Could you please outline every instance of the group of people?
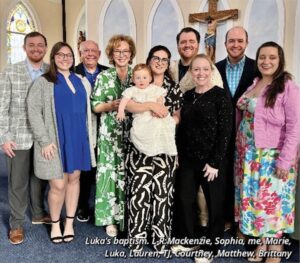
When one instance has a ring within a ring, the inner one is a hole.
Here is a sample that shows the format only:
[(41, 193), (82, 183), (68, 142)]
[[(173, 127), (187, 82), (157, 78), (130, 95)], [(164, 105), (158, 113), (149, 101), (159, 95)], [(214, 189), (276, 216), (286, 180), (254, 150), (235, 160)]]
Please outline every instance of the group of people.
[[(131, 251), (140, 252), (148, 240), (158, 253), (165, 254), (170, 248), (173, 253), (203, 249), (217, 255), (219, 247), (216, 240), (224, 236), (224, 229), (233, 228), (238, 223), (237, 235), (244, 239), (244, 235), (260, 238), (262, 242), (251, 261), (261, 261), (260, 252), (271, 250), (282, 251), (282, 245), (267, 245), (266, 238), (280, 238), (285, 234), (294, 232), (296, 178), (297, 170), (297, 152), (300, 141), (300, 88), (293, 82), (289, 73), (285, 71), (285, 60), (282, 48), (274, 42), (266, 42), (259, 47), (255, 61), (244, 54), (249, 41), (245, 28), (236, 26), (226, 33), (225, 45), (228, 57), (214, 65), (207, 55), (199, 53), (200, 34), (191, 27), (183, 28), (176, 37), (180, 60), (172, 61), (169, 49), (161, 45), (152, 47), (145, 62), (130, 68), (137, 51), (132, 37), (124, 35), (114, 35), (109, 41), (105, 51), (110, 64), (110, 68), (97, 64), (101, 53), (97, 44), (90, 39), (79, 44), (81, 63), (75, 67), (73, 50), (67, 43), (59, 42), (52, 47), (49, 66), (42, 61), (47, 49), (47, 39), (39, 32), (31, 32), (24, 38), (25, 61), (7, 67), (0, 77), (0, 145), (7, 157), (9, 186), (10, 224), (9, 239), (12, 244), (21, 244), (24, 239), (23, 225), (29, 192), (33, 223), (51, 223), (50, 239), (54, 243), (71, 242), (75, 236), (73, 225), (76, 214), (79, 222), (88, 222), (91, 216), (89, 201), (93, 179), (96, 187), (94, 212), (95, 226), (104, 226), (109, 237), (116, 237), (120, 231), (127, 233)], [(205, 246), (183, 244), (171, 245), (170, 238), (197, 240), (203, 235), (212, 241)], [(44, 193), (47, 179), (49, 183), (48, 202), (50, 217), (46, 213), (43, 204)], [(212, 262), (213, 258), (194, 257), (196, 263)], [(66, 208), (63, 230), (61, 223), (63, 203)], [(280, 258), (268, 258), (266, 262), (280, 262)]]

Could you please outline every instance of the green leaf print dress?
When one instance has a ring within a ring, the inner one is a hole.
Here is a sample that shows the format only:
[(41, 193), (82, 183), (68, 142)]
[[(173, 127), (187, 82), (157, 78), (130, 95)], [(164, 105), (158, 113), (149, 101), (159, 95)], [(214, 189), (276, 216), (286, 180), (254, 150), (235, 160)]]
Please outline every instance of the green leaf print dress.
[[(124, 139), (124, 131), (122, 123), (118, 122), (116, 118), (117, 111), (101, 112), (99, 128), (99, 135), (97, 141), (97, 162), (96, 185), (95, 212), (95, 225), (102, 226), (113, 224), (119, 225), (120, 231), (124, 230), (124, 207), (125, 197), (124, 164), (125, 157), (124, 154), (125, 150)], [(91, 102), (93, 109), (97, 104), (106, 103), (120, 98), (122, 93), (129, 85), (131, 77), (131, 68), (128, 68), (127, 78), (125, 82), (121, 83), (115, 68), (111, 68), (100, 73), (97, 78), (94, 91), (91, 97)]]

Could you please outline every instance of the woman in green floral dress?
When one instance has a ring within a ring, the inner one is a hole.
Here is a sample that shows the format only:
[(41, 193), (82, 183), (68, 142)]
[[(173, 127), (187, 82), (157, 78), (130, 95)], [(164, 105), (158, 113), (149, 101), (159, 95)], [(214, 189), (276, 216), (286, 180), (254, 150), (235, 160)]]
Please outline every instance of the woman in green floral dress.
[(118, 232), (118, 228), (122, 231), (124, 228), (124, 204), (125, 200), (124, 187), (124, 150), (125, 144), (123, 143), (124, 137), (124, 132), (123, 125), (117, 121), (116, 116), (120, 99), (122, 93), (129, 85), (131, 77), (131, 69), (129, 66), (136, 53), (135, 45), (131, 37), (123, 35), (115, 35), (110, 39), (106, 49), (106, 53), (110, 62), (114, 67), (100, 73), (97, 78), (94, 91), (91, 98), (92, 107), (94, 112), (101, 113), (97, 146), (97, 163), (96, 186), (95, 213), (95, 224), (98, 226), (106, 226), (106, 233), (111, 237), (116, 236)]

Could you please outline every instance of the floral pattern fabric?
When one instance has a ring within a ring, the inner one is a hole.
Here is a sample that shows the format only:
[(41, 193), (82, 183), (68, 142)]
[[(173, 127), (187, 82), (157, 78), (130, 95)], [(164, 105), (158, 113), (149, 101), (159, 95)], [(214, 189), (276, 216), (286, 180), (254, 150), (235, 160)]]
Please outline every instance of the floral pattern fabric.
[(179, 84), (176, 84), (169, 76), (165, 75), (162, 87), (163, 88), (167, 91), (167, 93), (165, 97), (165, 106), (168, 107), (170, 113), (172, 116), (174, 112), (178, 110), (182, 107), (182, 103), (183, 93), (181, 92)]
[(235, 159), (235, 218), (239, 225), (240, 229), (244, 234), (257, 237), (281, 237), (283, 233), (293, 233), (294, 227), (295, 195), (296, 173), (296, 164), (290, 168), (288, 178), (285, 180), (278, 179), (275, 174), (275, 166), (279, 153), (278, 149), (265, 149), (255, 147), (254, 134), (254, 115), (257, 98), (247, 98), (244, 94), (239, 100), (237, 104), (238, 108), (243, 111), (243, 118), (239, 126), (237, 133)]
[[(102, 226), (113, 224), (119, 224), (120, 230), (124, 230), (124, 207), (125, 197), (124, 188), (125, 184), (124, 179), (124, 128), (123, 124), (117, 121), (116, 117), (117, 111), (101, 112), (99, 130), (99, 134), (97, 142), (97, 162), (96, 185), (95, 212), (95, 225)], [(129, 67), (126, 81), (122, 83), (119, 79), (115, 68), (111, 68), (100, 73), (97, 78), (95, 85), (94, 91), (91, 97), (92, 108), (101, 103), (106, 103), (120, 98), (122, 93), (129, 85), (131, 77), (131, 70)]]

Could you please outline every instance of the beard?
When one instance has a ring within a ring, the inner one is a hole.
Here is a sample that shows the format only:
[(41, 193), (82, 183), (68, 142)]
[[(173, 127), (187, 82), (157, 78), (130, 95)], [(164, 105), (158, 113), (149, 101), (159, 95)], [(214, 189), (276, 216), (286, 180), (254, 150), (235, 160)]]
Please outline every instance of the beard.
[(30, 61), (34, 63), (38, 63), (42, 61), (44, 57), (44, 54), (40, 53), (37, 57), (37, 55), (27, 55), (27, 57)]

